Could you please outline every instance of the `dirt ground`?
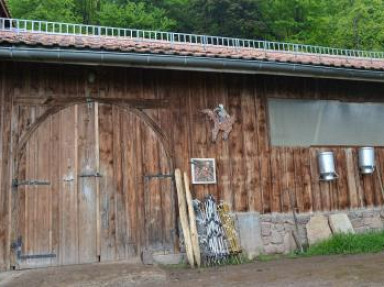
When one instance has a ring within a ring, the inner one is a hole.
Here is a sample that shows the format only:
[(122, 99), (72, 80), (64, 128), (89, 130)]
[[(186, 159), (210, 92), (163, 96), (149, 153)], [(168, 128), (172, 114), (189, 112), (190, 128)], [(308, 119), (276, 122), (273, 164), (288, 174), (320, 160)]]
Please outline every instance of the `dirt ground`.
[(224, 286), (233, 286), (282, 287), (318, 287), (323, 286), (352, 287), (384, 286), (384, 253), (379, 254), (344, 256), (330, 256), (294, 259), (284, 259), (266, 262), (258, 262), (241, 265), (215, 268), (206, 268), (199, 270), (182, 269), (176, 270), (167, 268), (167, 281), (164, 286), (191, 286), (198, 287), (209, 286), (215, 287)]
[(32, 287), (43, 286), (103, 287), (111, 286), (115, 287), (132, 286), (169, 286), (198, 287), (210, 286), (214, 287), (229, 286), (284, 287), (319, 287), (323, 286), (352, 287), (367, 287), (384, 286), (384, 253), (377, 254), (344, 256), (329, 256), (293, 259), (283, 259), (266, 262), (257, 262), (234, 266), (203, 268), (199, 270), (179, 267), (169, 267), (145, 266), (138, 264), (126, 264), (122, 263), (114, 264), (83, 265), (8, 272), (0, 274), (0, 287), (17, 287), (25, 286)]

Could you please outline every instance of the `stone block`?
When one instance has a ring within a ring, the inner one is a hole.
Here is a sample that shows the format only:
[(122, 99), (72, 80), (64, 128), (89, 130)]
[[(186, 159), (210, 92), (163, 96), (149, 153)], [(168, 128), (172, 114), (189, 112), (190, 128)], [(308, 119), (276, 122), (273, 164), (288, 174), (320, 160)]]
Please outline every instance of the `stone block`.
[(314, 215), (316, 216), (311, 217), (309, 221), (306, 226), (307, 232), (308, 244), (311, 245), (318, 242), (328, 239), (331, 235), (331, 230), (328, 223), (328, 220), (325, 216), (321, 215)]
[(260, 254), (261, 250), (263, 250), (263, 243), (261, 233), (260, 214), (256, 212), (245, 212), (243, 213), (235, 213), (237, 229), (239, 232), (240, 240), (243, 251), (248, 257), (249, 259), (253, 259)]
[(292, 224), (290, 223), (285, 223), (284, 225), (284, 229), (287, 233), (288, 232), (295, 230), (295, 226), (293, 222)]
[(277, 254), (281, 254), (285, 253), (285, 245), (283, 244), (277, 244), (279, 245), (275, 245), (275, 253)]
[(276, 252), (276, 246), (272, 244), (268, 244), (270, 245), (265, 245), (264, 248), (264, 253), (267, 254), (275, 254)]
[(353, 211), (349, 212), (348, 216), (351, 220), (355, 219), (362, 218), (362, 212), (360, 211)]
[(295, 240), (293, 236), (292, 232), (287, 232), (284, 237), (284, 253), (287, 254), (294, 251), (298, 248)]
[(267, 236), (271, 234), (271, 230), (272, 224), (268, 222), (262, 222), (261, 226), (262, 234), (263, 236)]
[(276, 224), (275, 223), (274, 230), (275, 230), (279, 232), (284, 231), (284, 225), (280, 223)]
[(339, 213), (337, 214), (333, 214), (329, 216), (329, 224), (333, 233), (355, 233), (352, 225), (350, 220), (347, 215), (348, 214), (343, 213)]
[(263, 243), (264, 245), (268, 245), (268, 244), (272, 243), (272, 237), (270, 236), (264, 236), (262, 237)]
[(368, 218), (373, 217), (374, 213), (372, 210), (365, 210), (367, 211), (363, 211), (362, 214), (363, 218)]
[(283, 235), (280, 233), (274, 230), (273, 229), (272, 234), (271, 238), (272, 238), (271, 242), (275, 244), (282, 244), (284, 240)]
[(368, 229), (378, 230), (382, 230), (383, 228), (383, 223), (380, 217), (372, 217), (368, 218), (364, 218), (363, 221), (363, 226)]
[(351, 222), (352, 226), (354, 229), (355, 230), (359, 228), (363, 227), (363, 222), (362, 222), (363, 220), (359, 218), (355, 218), (357, 219), (352, 219)]

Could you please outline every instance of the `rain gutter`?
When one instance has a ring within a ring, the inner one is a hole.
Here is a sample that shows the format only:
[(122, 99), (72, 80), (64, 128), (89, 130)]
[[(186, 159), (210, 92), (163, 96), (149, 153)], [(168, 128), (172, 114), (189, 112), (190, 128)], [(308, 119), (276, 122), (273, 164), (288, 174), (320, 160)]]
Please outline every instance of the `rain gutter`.
[(112, 51), (85, 49), (71, 49), (56, 47), (51, 48), (20, 46), (0, 46), (0, 60), (4, 60), (22, 62), (32, 62), (45, 63), (104, 66), (135, 67), (194, 71), (228, 73), (281, 75), (286, 76), (309, 77), (361, 81), (384, 82), (384, 71), (358, 69), (315, 65), (280, 62), (255, 60), (222, 58), (172, 55), (156, 54), (127, 53), (118, 51)]

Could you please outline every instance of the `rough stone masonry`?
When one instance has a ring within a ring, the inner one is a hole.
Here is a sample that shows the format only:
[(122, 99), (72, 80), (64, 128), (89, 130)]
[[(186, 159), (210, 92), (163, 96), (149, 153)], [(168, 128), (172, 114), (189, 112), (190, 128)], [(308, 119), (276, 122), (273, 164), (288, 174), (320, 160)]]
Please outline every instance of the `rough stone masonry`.
[[(286, 254), (297, 249), (298, 247), (294, 238), (293, 233), (295, 230), (295, 222), (292, 214), (275, 213), (262, 215), (255, 213), (247, 215), (249, 213), (235, 213), (234, 216), (236, 220), (239, 234), (244, 253), (248, 254), (248, 257), (253, 258), (260, 254)], [(369, 209), (357, 209), (346, 211), (334, 211), (328, 212), (297, 214), (298, 228), (298, 238), (303, 246), (307, 246), (312, 243), (318, 240), (312, 236), (311, 232), (307, 230), (307, 225), (311, 218), (317, 217), (318, 218), (323, 217), (328, 224), (329, 235), (326, 230), (320, 239), (324, 239), (331, 235), (331, 227), (336, 232), (349, 232), (362, 233), (372, 231), (379, 231), (384, 229), (384, 210), (381, 208), (373, 208)], [(252, 228), (244, 228), (249, 222), (249, 220), (255, 221)], [(346, 222), (344, 226), (340, 226), (340, 220), (343, 221), (343, 217)], [(331, 225), (328, 221), (329, 217), (333, 217)], [(252, 234), (260, 231), (260, 234)], [(348, 220), (350, 220), (351, 227)]]

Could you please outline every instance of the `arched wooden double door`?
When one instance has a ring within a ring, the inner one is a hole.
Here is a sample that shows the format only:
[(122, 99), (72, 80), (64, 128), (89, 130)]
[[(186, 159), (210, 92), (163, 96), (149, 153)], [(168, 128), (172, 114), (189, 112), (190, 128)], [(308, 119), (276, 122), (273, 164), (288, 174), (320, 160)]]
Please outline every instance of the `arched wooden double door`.
[(128, 260), (138, 256), (143, 249), (161, 252), (173, 252), (175, 223), (174, 210), (174, 193), (169, 160), (162, 144), (154, 130), (138, 114), (114, 105), (97, 103), (84, 103), (71, 106), (60, 111), (47, 118), (33, 133), (23, 148), (16, 179), (14, 180), (12, 217), (13, 231), (13, 264), (18, 268), (53, 265), (61, 265), (100, 262), (114, 260)]

